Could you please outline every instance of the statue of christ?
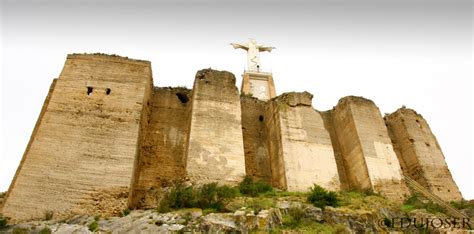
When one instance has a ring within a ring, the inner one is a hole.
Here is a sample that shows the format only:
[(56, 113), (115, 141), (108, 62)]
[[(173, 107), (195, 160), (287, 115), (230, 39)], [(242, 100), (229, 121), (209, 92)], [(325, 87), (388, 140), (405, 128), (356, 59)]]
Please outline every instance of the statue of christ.
[(260, 70), (261, 63), (260, 62), (259, 52), (263, 52), (266, 51), (271, 52), (276, 47), (265, 46), (257, 44), (256, 40), (252, 39), (250, 39), (249, 43), (244, 44), (236, 43), (231, 43), (231, 44), (234, 48), (235, 49), (243, 49), (247, 51), (247, 56), (248, 70), (251, 71), (259, 72)]

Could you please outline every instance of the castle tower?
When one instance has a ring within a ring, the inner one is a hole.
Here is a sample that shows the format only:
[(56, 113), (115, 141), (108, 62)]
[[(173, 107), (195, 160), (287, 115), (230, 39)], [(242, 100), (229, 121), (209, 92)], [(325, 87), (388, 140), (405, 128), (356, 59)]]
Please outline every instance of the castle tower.
[(233, 43), (230, 44), (236, 49), (243, 49), (247, 51), (247, 62), (248, 68), (244, 72), (242, 76), (242, 83), (241, 90), (242, 94), (247, 95), (258, 98), (260, 100), (266, 101), (276, 96), (275, 86), (274, 85), (272, 73), (266, 72), (262, 72), (261, 67), (259, 52), (263, 52), (266, 51), (270, 52), (274, 47), (265, 46), (257, 44), (255, 40), (251, 39), (248, 43), (245, 44)]
[(218, 71), (209, 69), (205, 69), (197, 72), (191, 97), (192, 102), (188, 140), (186, 164), (186, 177), (194, 184), (203, 184), (212, 182), (216, 182), (234, 185), (239, 183), (245, 176), (245, 161), (241, 117), (241, 111), (240, 96), (235, 85), (235, 78), (233, 74), (225, 71)]
[[(59, 78), (54, 80), (44, 104), (23, 157), (8, 191), (1, 212), (13, 222), (44, 218), (46, 213), (53, 214), (54, 219), (70, 216), (72, 214), (111, 215), (126, 208), (127, 195), (134, 176), (135, 163), (142, 136), (147, 122), (150, 96), (152, 91), (152, 78), (150, 62), (97, 54), (76, 54), (68, 56)], [(103, 200), (108, 197), (112, 200)]]
[(312, 95), (307, 92), (300, 93), (293, 92), (289, 93), (285, 93), (267, 102), (265, 110), (264, 122), (266, 126), (267, 133), (266, 137), (269, 157), (269, 162), (271, 169), (271, 182), (273, 186), (289, 191), (298, 191), (303, 192), (315, 184), (319, 185), (329, 190), (336, 191), (340, 189), (340, 181), (334, 151), (329, 133), (326, 127), (325, 121), (321, 113), (313, 109), (312, 104)]
[(391, 139), (393, 140), (396, 152), (402, 166), (402, 169), (405, 175), (409, 176), (433, 193), (446, 201), (461, 200), (462, 196), (457, 186), (452, 177), (445, 160), (443, 153), (437, 140), (425, 119), (413, 110), (405, 108), (401, 108), (390, 115), (385, 116), (385, 121), (388, 127)]
[(403, 200), (405, 195), (409, 193), (408, 189), (404, 184), (402, 171), (398, 160), (389, 137), (387, 128), (378, 108), (373, 101), (361, 97), (349, 96), (341, 99), (333, 111), (333, 122), (340, 147), (347, 178), (352, 188), (356, 189), (373, 191), (380, 193), (389, 198), (400, 201)]

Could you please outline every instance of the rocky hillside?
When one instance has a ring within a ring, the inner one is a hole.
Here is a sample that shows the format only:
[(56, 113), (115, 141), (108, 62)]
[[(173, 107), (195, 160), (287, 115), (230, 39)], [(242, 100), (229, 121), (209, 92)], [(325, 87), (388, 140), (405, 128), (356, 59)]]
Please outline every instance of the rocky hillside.
[[(219, 196), (230, 191), (223, 192), (218, 186), (214, 188), (219, 192), (214, 193), (210, 189), (214, 201), (203, 206), (203, 200), (209, 198), (200, 193), (191, 193), (189, 189), (174, 189), (169, 194), (175, 194), (165, 197), (156, 209), (142, 210), (124, 210), (120, 216), (112, 217), (88, 216), (77, 216), (59, 220), (44, 220), (4, 226), (0, 232), (13, 233), (154, 233), (180, 232), (189, 233), (198, 231), (214, 233), (218, 232), (307, 233), (377, 233), (390, 231), (407, 232), (418, 232), (427, 229), (431, 232), (440, 233), (451, 231), (460, 231), (468, 229), (466, 225), (462, 228), (462, 224), (454, 225), (446, 223), (449, 218), (442, 208), (415, 196), (410, 198), (403, 204), (396, 204), (377, 194), (368, 194), (360, 192), (351, 192), (329, 193), (324, 190), (312, 190), (308, 193), (293, 193), (272, 191), (249, 193), (244, 190), (244, 194), (240, 193), (227, 199), (220, 200)], [(465, 202), (456, 204), (465, 214), (473, 216), (473, 202)], [(422, 224), (419, 220), (429, 221), (427, 226)], [(195, 206), (201, 208), (185, 208), (187, 206)], [(413, 218), (419, 221), (413, 226)], [(411, 221), (401, 219), (410, 217)], [(445, 222), (440, 227), (439, 221)], [(184, 206), (184, 208), (175, 208), (177, 206)], [(196, 198), (200, 200), (189, 201)]]

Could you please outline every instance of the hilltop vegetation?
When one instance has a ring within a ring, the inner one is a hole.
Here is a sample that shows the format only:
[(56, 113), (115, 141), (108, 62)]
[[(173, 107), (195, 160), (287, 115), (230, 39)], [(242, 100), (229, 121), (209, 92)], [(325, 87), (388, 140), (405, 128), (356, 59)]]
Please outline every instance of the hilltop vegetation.
[[(5, 227), (5, 223), (1, 227), (13, 232), (18, 231), (45, 230), (44, 233), (72, 231), (89, 232), (137, 232), (146, 231), (150, 232), (177, 231), (232, 232), (236, 231), (241, 232), (257, 230), (275, 233), (294, 231), (301, 233), (337, 233), (360, 232), (403, 231), (420, 231), (415, 227), (390, 227), (394, 218), (405, 217), (447, 217), (444, 210), (436, 205), (425, 201), (416, 195), (408, 198), (404, 204), (398, 204), (388, 200), (378, 194), (356, 191), (335, 192), (329, 191), (319, 186), (315, 185), (306, 192), (288, 192), (276, 190), (269, 185), (247, 177), (239, 185), (234, 187), (213, 183), (196, 186), (178, 184), (168, 189), (166, 193), (153, 210), (124, 210), (120, 217), (78, 216), (63, 220), (47, 220), (27, 223)], [(472, 203), (466, 202), (455, 203), (459, 208), (472, 209)], [(0, 225), (6, 220), (0, 218)]]

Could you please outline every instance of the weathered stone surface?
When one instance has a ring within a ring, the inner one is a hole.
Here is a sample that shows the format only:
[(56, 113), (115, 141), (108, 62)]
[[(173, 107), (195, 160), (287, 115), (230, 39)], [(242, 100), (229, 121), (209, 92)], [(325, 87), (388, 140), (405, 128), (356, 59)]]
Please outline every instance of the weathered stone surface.
[(350, 183), (354, 188), (379, 192), (392, 199), (403, 200), (408, 191), (402, 180), (402, 172), (399, 163), (388, 135), (388, 131), (379, 110), (374, 103), (370, 100), (360, 97), (349, 96), (341, 99), (335, 108), (333, 118), (336, 134), (340, 145), (347, 177)]
[(328, 132), (330, 136), (331, 141), (338, 172), (340, 184), (340, 189), (343, 190), (350, 190), (351, 186), (349, 181), (347, 177), (347, 174), (345, 170), (344, 161), (342, 154), (341, 147), (336, 133), (333, 118), (334, 114), (334, 110), (329, 110), (324, 112), (320, 112), (323, 119), (325, 128)]
[(321, 208), (316, 207), (312, 206), (309, 206), (304, 209), (305, 217), (313, 221), (321, 222), (323, 219), (323, 213)]
[(306, 92), (304, 93), (286, 93), (270, 101), (267, 105), (265, 116), (269, 116), (267, 126), (271, 134), (268, 140), (272, 158), (271, 159), (274, 185), (289, 191), (307, 191), (313, 184), (317, 184), (330, 190), (339, 190), (340, 185), (338, 172), (331, 141), (329, 133), (325, 127), (321, 113), (315, 110), (311, 106), (311, 101), (312, 95)]
[(267, 146), (267, 130), (265, 126), (266, 117), (265, 114), (265, 102), (252, 97), (243, 96), (241, 97), (242, 119), (242, 127), (245, 156), (246, 175), (252, 176), (258, 180), (271, 183), (271, 178), (270, 157)]
[(187, 177), (195, 184), (203, 183), (216, 182), (228, 184), (235, 184), (241, 181), (245, 174), (245, 160), (243, 142), (241, 118), (240, 96), (235, 85), (235, 78), (233, 74), (228, 72), (206, 69), (197, 72), (192, 95), (192, 108), (189, 139), (189, 145), (187, 151), (187, 163), (186, 167)]
[(446, 201), (457, 200), (461, 200), (462, 196), (452, 177), (445, 160), (444, 156), (436, 138), (432, 132), (428, 124), (424, 118), (413, 110), (402, 108), (389, 115), (385, 116), (385, 121), (387, 124), (391, 138), (394, 143), (394, 147), (402, 167), (403, 172), (414, 179), (433, 193)]
[(150, 62), (144, 61), (132, 60), (116, 56), (92, 55), (69, 55), (59, 78), (53, 83), (20, 165), (8, 192), (2, 213), (14, 221), (43, 218), (46, 212), (53, 212), (55, 218), (82, 209), (76, 205), (92, 202), (90, 195), (98, 190), (106, 191), (113, 188), (130, 187), (135, 159), (138, 152), (137, 147), (140, 142), (140, 132), (145, 116), (144, 111), (151, 92), (152, 83)]
[(301, 106), (312, 106), (312, 101), (313, 95), (308, 92), (304, 91), (306, 92), (291, 92), (282, 94), (275, 98), (278, 102), (283, 103), (292, 107)]
[(184, 179), (185, 173), (187, 138), (189, 133), (191, 105), (191, 90), (184, 88), (155, 88), (153, 94), (151, 101), (151, 114), (149, 120), (148, 127), (146, 131), (139, 158), (137, 181), (134, 187), (133, 201), (131, 205), (134, 207), (152, 207), (156, 206), (155, 194), (157, 189), (167, 186), (171, 186), (175, 182)]

